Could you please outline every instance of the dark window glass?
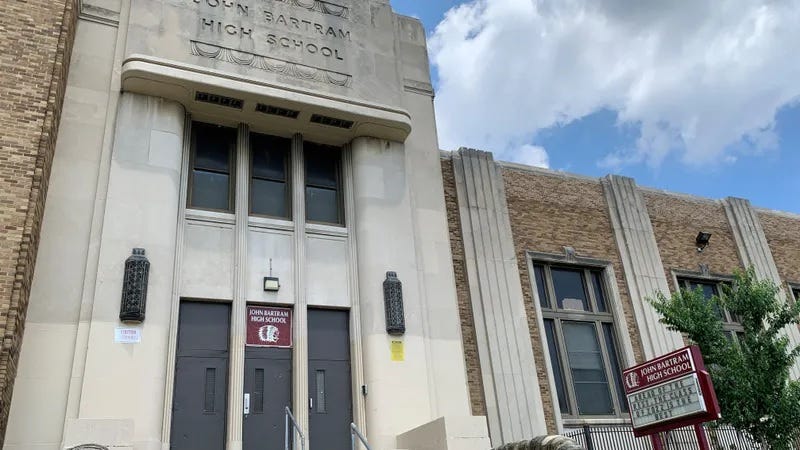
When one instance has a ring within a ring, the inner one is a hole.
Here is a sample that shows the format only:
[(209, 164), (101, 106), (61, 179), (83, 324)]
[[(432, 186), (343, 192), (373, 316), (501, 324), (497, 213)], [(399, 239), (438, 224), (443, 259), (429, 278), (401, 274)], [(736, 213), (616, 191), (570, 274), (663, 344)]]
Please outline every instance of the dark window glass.
[(544, 267), (540, 265), (534, 265), (535, 280), (541, 307), (546, 308), (550, 308), (546, 292), (546, 288), (544, 274)]
[(334, 190), (319, 188), (311, 186), (307, 186), (306, 191), (307, 213), (307, 220), (315, 222), (339, 223), (338, 199), (337, 192)]
[(598, 271), (592, 271), (592, 281), (596, 304), (598, 312), (607, 312), (605, 297), (604, 286), (602, 272)]
[(229, 193), (230, 175), (224, 174), (195, 170), (193, 174), (192, 199), (192, 206), (196, 207), (209, 209), (230, 210), (229, 203)]
[(228, 211), (232, 210), (231, 188), (233, 157), (236, 144), (236, 130), (229, 128), (194, 122), (192, 126), (192, 144), (193, 154), (192, 161), (190, 207)]
[[(714, 296), (718, 296), (719, 294), (718, 288), (716, 283), (708, 283), (693, 281), (687, 281), (686, 284), (689, 290), (694, 291), (700, 288), (705, 299), (710, 300)], [(717, 314), (723, 321), (727, 321), (725, 316), (723, 312), (718, 305), (714, 307)]]
[(327, 413), (326, 397), (325, 376), (325, 370), (316, 370), (316, 393), (317, 400), (316, 413)]
[(251, 411), (256, 414), (263, 413), (264, 409), (264, 394), (265, 382), (264, 369), (255, 369), (254, 383), (252, 399)]
[(257, 214), (270, 216), (287, 218), (289, 216), (288, 212), (287, 189), (286, 183), (253, 178), (251, 186), (251, 210), (253, 214)]
[(583, 271), (559, 268), (551, 268), (553, 285), (557, 301), (558, 308), (562, 309), (591, 311), (583, 282)]
[(205, 378), (204, 393), (204, 412), (215, 412), (215, 398), (216, 376), (216, 368), (206, 368)]
[(562, 325), (578, 408), (579, 414), (592, 415), (606, 415), (615, 413), (603, 361), (602, 352), (598, 342), (596, 330), (594, 323), (572, 322), (564, 321)]
[(549, 354), (554, 375), (559, 405), (561, 412), (567, 414), (571, 413), (570, 407), (567, 401), (564, 376), (561, 364), (560, 353), (558, 349), (555, 333), (553, 320), (545, 319), (544, 322), (548, 344)]
[(253, 214), (285, 218), (290, 218), (290, 192), (288, 180), (288, 164), (291, 141), (288, 139), (258, 134), (251, 134), (252, 174), (250, 194), (251, 202), (250, 208)]
[(343, 224), (343, 217), (341, 203), (340, 160), (340, 148), (310, 143), (304, 143), (306, 187), (305, 191), (306, 203), (306, 221), (336, 224)]
[(618, 358), (615, 339), (612, 325), (609, 323), (602, 323), (605, 343), (615, 388), (616, 390), (620, 407), (623, 412), (628, 412), (628, 408), (623, 386), (622, 383), (622, 376)]

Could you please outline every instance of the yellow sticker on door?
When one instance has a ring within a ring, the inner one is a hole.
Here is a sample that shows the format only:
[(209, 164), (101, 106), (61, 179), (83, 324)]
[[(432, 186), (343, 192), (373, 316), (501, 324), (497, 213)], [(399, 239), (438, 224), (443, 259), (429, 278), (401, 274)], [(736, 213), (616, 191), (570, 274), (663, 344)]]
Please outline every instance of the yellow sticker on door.
[(403, 341), (399, 340), (391, 340), (391, 360), (400, 362), (404, 361), (404, 345)]

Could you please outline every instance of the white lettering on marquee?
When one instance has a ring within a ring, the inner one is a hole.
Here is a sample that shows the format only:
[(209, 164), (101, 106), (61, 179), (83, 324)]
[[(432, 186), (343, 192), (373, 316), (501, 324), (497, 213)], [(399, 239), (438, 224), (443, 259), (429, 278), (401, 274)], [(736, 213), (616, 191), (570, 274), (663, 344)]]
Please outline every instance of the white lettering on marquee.
[[(669, 420), (683, 417), (706, 411), (705, 404), (696, 374), (692, 374), (679, 378), (660, 385), (627, 395), (629, 405), (634, 427), (638, 428)], [(669, 367), (669, 370), (680, 371), (680, 361), (675, 361), (678, 366)]]

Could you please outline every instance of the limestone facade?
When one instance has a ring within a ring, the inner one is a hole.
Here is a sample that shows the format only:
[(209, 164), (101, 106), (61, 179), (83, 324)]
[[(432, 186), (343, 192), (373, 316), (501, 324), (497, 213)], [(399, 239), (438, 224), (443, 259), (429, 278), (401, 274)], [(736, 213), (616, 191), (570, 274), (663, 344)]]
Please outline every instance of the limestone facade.
[[(300, 429), (310, 440), (308, 309), (348, 311), (350, 417), (376, 449), (423, 448), (431, 435), (443, 438), (440, 448), (483, 449), (490, 447), (485, 417), (472, 415), (463, 354), (424, 30), (418, 20), (395, 14), (387, 0), (351, 1), (82, 0), (56, 11), (59, 2), (34, 2), (39, 20), (47, 15), (39, 34), (57, 40), (35, 43), (47, 52), (31, 71), (59, 77), (66, 64), (54, 55), (57, 48), (71, 58), (62, 109), (57, 108), (58, 80), (29, 88), (43, 99), (29, 98), (44, 107), (30, 127), (41, 131), (58, 130), (47, 208), (43, 212), (37, 268), (30, 286), (30, 302), (4, 449), (63, 449), (91, 443), (118, 449), (166, 450), (173, 444), (173, 399), (181, 382), (176, 367), (180, 304), (185, 301), (226, 303), (231, 307), (223, 444), (228, 450), (252, 448), (245, 435), (245, 310), (248, 305), (284, 306), (294, 309), (290, 405)], [(230, 161), (229, 210), (215, 211), (190, 206), (193, 132), (200, 122), (231, 128), (235, 139)], [(288, 215), (280, 219), (250, 213), (250, 133), (268, 134), (289, 140)], [(337, 224), (306, 220), (307, 143), (337, 147)], [(36, 202), (45, 192), (22, 185), (13, 206), (2, 211), (16, 214), (3, 236), (16, 244), (8, 249), (11, 285), (22, 295), (33, 269), (17, 260), (32, 257), (23, 236), (34, 236)], [(146, 318), (140, 325), (119, 322), (125, 260), (134, 248), (144, 248), (150, 263)], [(10, 154), (9, 184), (46, 179), (47, 138), (27, 130), (19, 148), (30, 156), (24, 167)], [(406, 330), (402, 336), (387, 335), (382, 282), (390, 270), (402, 280)], [(261, 280), (269, 274), (281, 278), (278, 292), (264, 290)], [(138, 342), (125, 344), (114, 337), (121, 328), (138, 335)], [(12, 349), (14, 327), (7, 327), (5, 348)], [(61, 124), (49, 125), (55, 110), (62, 111)], [(11, 12), (18, 21), (30, 16), (23, 11)], [(3, 121), (25, 123), (24, 115)], [(65, 41), (74, 33), (71, 52)], [(308, 445), (323, 449), (322, 439)], [(336, 432), (348, 434), (347, 423)]]

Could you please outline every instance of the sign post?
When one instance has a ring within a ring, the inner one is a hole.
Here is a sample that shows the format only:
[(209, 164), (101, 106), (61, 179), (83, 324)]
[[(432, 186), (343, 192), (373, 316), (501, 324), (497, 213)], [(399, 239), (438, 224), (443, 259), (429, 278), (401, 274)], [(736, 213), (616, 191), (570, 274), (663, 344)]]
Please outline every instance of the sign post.
[(701, 450), (709, 450), (709, 444), (702, 426), (704, 422), (716, 420), (721, 417), (719, 407), (709, 373), (706, 370), (698, 346), (688, 346), (623, 371), (624, 386), (635, 437), (649, 435), (655, 450), (664, 449), (659, 433), (690, 425), (694, 426), (695, 433)]

